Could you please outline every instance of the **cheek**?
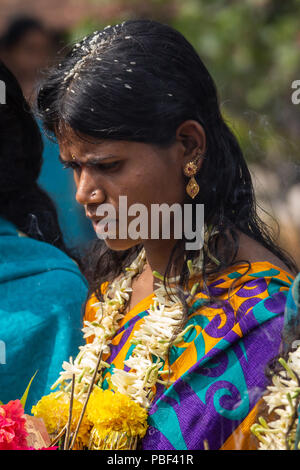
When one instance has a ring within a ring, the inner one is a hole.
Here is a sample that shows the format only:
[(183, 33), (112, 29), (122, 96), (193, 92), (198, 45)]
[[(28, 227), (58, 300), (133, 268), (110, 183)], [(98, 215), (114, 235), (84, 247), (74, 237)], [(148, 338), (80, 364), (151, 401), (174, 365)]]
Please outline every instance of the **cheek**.
[(153, 203), (160, 204), (165, 203), (169, 204), (178, 203), (182, 203), (184, 199), (184, 181), (182, 176), (176, 169), (172, 171), (167, 172), (164, 166), (164, 169), (153, 171), (141, 172), (136, 179), (137, 183), (135, 189), (135, 194), (141, 202), (143, 202), (147, 205)]

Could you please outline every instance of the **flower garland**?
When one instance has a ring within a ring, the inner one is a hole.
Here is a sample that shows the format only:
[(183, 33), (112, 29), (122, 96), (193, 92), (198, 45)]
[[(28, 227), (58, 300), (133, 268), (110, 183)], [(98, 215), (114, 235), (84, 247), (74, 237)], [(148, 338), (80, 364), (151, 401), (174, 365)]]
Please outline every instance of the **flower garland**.
[(287, 362), (281, 357), (278, 362), (282, 365), (283, 369), (272, 377), (272, 385), (266, 387), (269, 393), (264, 396), (263, 399), (267, 406), (268, 414), (274, 412), (278, 418), (267, 422), (265, 418), (261, 416), (258, 418), (258, 422), (251, 427), (251, 432), (256, 436), (259, 441), (259, 450), (289, 450), (293, 449), (300, 450), (299, 402), (300, 398), (300, 346), (294, 351), (289, 353)]
[[(181, 323), (183, 314), (182, 305), (175, 295), (176, 289), (171, 287), (170, 292), (174, 300), (167, 298), (164, 286), (161, 282), (154, 292), (153, 304), (149, 308), (149, 312), (139, 330), (135, 332), (132, 341), (136, 346), (131, 356), (123, 363), (131, 369), (128, 373), (120, 369), (114, 369), (110, 379), (112, 388), (127, 396), (147, 409), (150, 405), (152, 397), (152, 389), (156, 382), (166, 384), (162, 377), (169, 371), (161, 371), (170, 345), (180, 341), (189, 328), (185, 329), (172, 341), (175, 331)], [(80, 351), (74, 361), (70, 358), (70, 362), (63, 362), (63, 370), (58, 379), (51, 388), (56, 388), (60, 383), (65, 392), (69, 392), (71, 384), (67, 383), (74, 373), (76, 377), (74, 395), (75, 399), (83, 402), (86, 397), (89, 385), (95, 369), (99, 355), (109, 353), (111, 340), (119, 328), (118, 322), (124, 317), (125, 303), (129, 298), (133, 278), (142, 272), (146, 259), (145, 251), (143, 248), (137, 257), (126, 271), (123, 277), (112, 282), (104, 295), (104, 301), (95, 303), (92, 307), (98, 307), (94, 321), (85, 321), (83, 330), (84, 338), (94, 336), (93, 342), (79, 347)], [(202, 265), (202, 251), (199, 257), (192, 263), (188, 262), (190, 276), (200, 273)], [(95, 381), (96, 385), (101, 388), (102, 380), (102, 369), (111, 365), (102, 360)], [(194, 294), (197, 287), (197, 283), (187, 295), (187, 300)], [(179, 278), (172, 278), (169, 282), (175, 282)], [(152, 362), (154, 356), (157, 362)]]
[[(43, 418), (47, 427), (53, 429), (52, 422), (47, 425), (51, 413), (47, 413), (47, 408), (51, 408), (52, 401), (71, 395), (74, 402), (82, 404), (82, 416), (87, 424), (88, 448), (97, 449), (135, 448), (138, 439), (144, 438), (147, 427), (147, 413), (154, 395), (153, 389), (156, 383), (167, 384), (164, 377), (170, 370), (162, 370), (170, 346), (182, 341), (185, 334), (192, 326), (188, 326), (181, 333), (174, 335), (183, 320), (183, 309), (182, 304), (176, 294), (177, 290), (175, 286), (169, 289), (169, 297), (162, 282), (163, 278), (158, 272), (152, 272), (158, 280), (158, 287), (154, 291), (153, 302), (139, 330), (134, 332), (131, 342), (135, 347), (131, 355), (124, 363), (130, 370), (114, 369), (109, 380), (112, 390), (102, 390), (102, 370), (111, 366), (102, 359), (103, 354), (109, 354), (111, 341), (119, 328), (119, 321), (125, 317), (125, 307), (132, 290), (131, 286), (133, 278), (142, 272), (146, 261), (144, 247), (122, 276), (110, 283), (103, 296), (104, 300), (91, 305), (98, 308), (93, 322), (85, 321), (83, 329), (84, 339), (93, 336), (93, 342), (79, 347), (79, 352), (76, 358), (63, 363), (59, 378), (50, 388), (54, 389), (60, 384), (60, 392), (42, 398), (37, 406), (33, 410), (36, 416)], [(203, 263), (203, 248), (197, 259), (187, 262), (190, 278), (201, 274)], [(190, 292), (185, 292), (187, 304), (191, 301), (199, 284), (195, 282)], [(208, 238), (218, 232), (206, 229), (204, 233), (204, 243), (207, 247)], [(179, 280), (180, 276), (168, 279), (171, 285)], [(67, 416), (58, 428), (63, 432)], [(82, 436), (76, 442), (80, 446), (84, 440)], [(207, 249), (208, 256), (218, 263), (211, 255)], [(75, 443), (76, 431), (72, 442)], [(128, 410), (124, 415), (124, 406)]]

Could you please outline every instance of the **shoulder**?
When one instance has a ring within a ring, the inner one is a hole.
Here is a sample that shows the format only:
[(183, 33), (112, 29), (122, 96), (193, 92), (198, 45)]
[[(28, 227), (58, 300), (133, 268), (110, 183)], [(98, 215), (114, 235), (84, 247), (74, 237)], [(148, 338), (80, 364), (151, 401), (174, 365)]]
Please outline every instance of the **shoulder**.
[(289, 267), (279, 258), (269, 250), (261, 244), (238, 230), (239, 240), (239, 247), (238, 252), (235, 259), (235, 262), (246, 260), (252, 263), (263, 262), (267, 262), (273, 265), (293, 276), (297, 274), (291, 271)]
[(291, 272), (285, 269), (268, 261), (255, 261), (247, 263), (246, 261), (236, 261), (236, 262), (213, 276), (207, 283), (207, 287), (210, 295), (219, 296), (224, 297), (230, 288), (231, 294), (236, 294), (242, 288), (249, 286), (249, 295), (257, 293), (259, 291), (253, 287), (258, 284), (268, 286), (273, 286), (272, 293), (275, 289), (275, 285), (280, 290), (288, 290), (290, 287), (295, 277)]
[(53, 285), (56, 279), (57, 288), (59, 288), (58, 282), (74, 282), (87, 288), (87, 283), (76, 262), (65, 253), (59, 249), (47, 243), (35, 240), (28, 237), (8, 236), (0, 237), (0, 283), (3, 282), (35, 277), (35, 285), (37, 282), (37, 276), (49, 279), (53, 279)]
[(237, 264), (229, 267), (221, 273), (217, 274), (214, 279), (207, 283), (207, 291), (202, 290), (196, 295), (196, 299), (192, 307), (192, 313), (200, 310), (206, 315), (210, 317), (214, 317), (218, 315), (223, 318), (231, 318), (234, 323), (243, 321), (247, 331), (250, 323), (257, 326), (274, 317), (282, 316), (284, 312), (288, 293), (293, 281), (293, 277), (287, 272), (269, 262), (254, 262), (249, 265), (245, 263)]
[(41, 244), (37, 248), (38, 252), (36, 261), (32, 261), (33, 269), (34, 270), (37, 259), (39, 259), (39, 266), (40, 266), (38, 274), (40, 278), (40, 286), (44, 285), (47, 290), (50, 291), (57, 292), (59, 297), (65, 297), (69, 299), (69, 302), (75, 301), (75, 299), (79, 299), (83, 302), (86, 298), (88, 287), (87, 281), (81, 272), (76, 262), (70, 257), (68, 255), (57, 248), (46, 243), (36, 242)]

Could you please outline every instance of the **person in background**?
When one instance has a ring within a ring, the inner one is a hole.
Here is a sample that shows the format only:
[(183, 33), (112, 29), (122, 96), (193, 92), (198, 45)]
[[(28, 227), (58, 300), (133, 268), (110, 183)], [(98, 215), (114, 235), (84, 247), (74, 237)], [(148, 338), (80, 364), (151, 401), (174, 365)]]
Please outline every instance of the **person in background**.
[(39, 79), (40, 73), (49, 63), (49, 60), (53, 57), (54, 49), (54, 42), (50, 31), (37, 19), (25, 16), (21, 16), (13, 19), (8, 25), (6, 30), (0, 39), (0, 56), (3, 61), (16, 77), (21, 87), (26, 100), (31, 103), (34, 98), (34, 90)]
[(82, 323), (81, 308), (87, 293), (87, 284), (76, 262), (71, 258), (60, 229), (54, 204), (47, 194), (37, 183), (42, 164), (43, 143), (38, 126), (16, 79), (4, 64), (0, 61), (0, 80), (6, 84), (6, 103), (0, 105), (0, 335), (2, 350), (0, 364), (0, 401), (5, 402), (21, 397), (31, 377), (38, 371), (31, 387), (26, 409), (30, 410), (32, 405), (41, 394), (50, 387), (56, 378), (61, 362), (77, 352), (77, 348), (81, 341), (81, 331)]
[[(54, 33), (47, 29), (41, 21), (35, 18), (20, 16), (10, 22), (0, 41), (0, 55), (3, 61), (16, 77), (23, 91), (24, 96), (30, 103), (34, 102), (36, 89), (43, 70), (55, 59), (55, 48)], [(91, 224), (87, 221), (82, 208), (74, 201), (75, 185), (72, 177), (61, 170), (58, 158), (59, 151), (56, 143), (49, 140), (40, 127), (44, 143), (43, 164), (39, 178), (39, 183), (55, 202), (60, 226), (63, 233), (66, 245), (70, 248), (82, 248), (95, 237)]]

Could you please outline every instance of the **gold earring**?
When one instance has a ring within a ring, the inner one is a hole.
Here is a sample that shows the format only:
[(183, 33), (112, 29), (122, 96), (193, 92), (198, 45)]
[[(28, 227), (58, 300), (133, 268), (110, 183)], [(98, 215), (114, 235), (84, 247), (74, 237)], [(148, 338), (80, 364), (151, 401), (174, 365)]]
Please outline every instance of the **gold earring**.
[(76, 157), (73, 153), (71, 156), (72, 160), (75, 160), (76, 158)]
[(199, 191), (199, 186), (194, 177), (198, 170), (198, 165), (199, 161), (202, 156), (198, 150), (195, 160), (187, 163), (184, 168), (184, 175), (188, 177), (190, 177), (190, 179), (186, 187), (186, 191), (189, 196), (193, 199), (195, 198)]

